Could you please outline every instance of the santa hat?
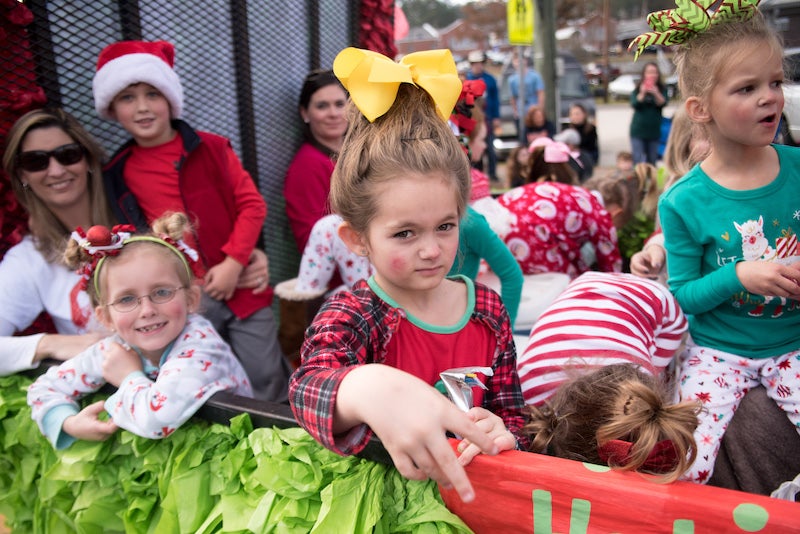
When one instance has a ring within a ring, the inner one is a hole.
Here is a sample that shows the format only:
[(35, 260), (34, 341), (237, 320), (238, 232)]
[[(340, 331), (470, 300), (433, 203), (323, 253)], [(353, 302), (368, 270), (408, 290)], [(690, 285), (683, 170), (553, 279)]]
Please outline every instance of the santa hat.
[(181, 115), (183, 104), (183, 90), (177, 74), (173, 69), (174, 57), (174, 45), (165, 41), (147, 42), (141, 41), (123, 41), (107, 45), (99, 54), (96, 73), (93, 79), (93, 90), (96, 111), (102, 118), (111, 119), (109, 112), (110, 105), (117, 94), (130, 85), (140, 83), (148, 83), (160, 91), (170, 104), (172, 117), (177, 118)]

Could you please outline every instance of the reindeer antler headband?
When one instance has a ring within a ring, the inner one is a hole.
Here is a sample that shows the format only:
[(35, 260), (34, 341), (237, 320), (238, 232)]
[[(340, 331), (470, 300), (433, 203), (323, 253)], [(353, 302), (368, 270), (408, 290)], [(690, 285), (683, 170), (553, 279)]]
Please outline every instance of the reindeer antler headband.
[[(713, 25), (734, 21), (740, 21), (749, 20), (758, 10), (759, 0), (705, 0), (676, 0), (676, 8), (649, 13), (646, 21), (653, 31), (639, 35), (630, 43), (628, 50), (636, 48), (634, 62), (646, 47), (654, 45), (666, 46), (684, 43), (701, 33)], [(711, 12), (712, 8), (718, 4), (717, 9)]]

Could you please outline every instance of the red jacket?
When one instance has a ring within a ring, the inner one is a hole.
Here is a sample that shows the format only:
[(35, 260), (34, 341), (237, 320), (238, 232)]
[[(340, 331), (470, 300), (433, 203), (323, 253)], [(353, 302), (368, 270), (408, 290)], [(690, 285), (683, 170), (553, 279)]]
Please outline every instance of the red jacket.
[[(246, 266), (259, 237), (266, 214), (266, 205), (252, 178), (242, 166), (226, 138), (211, 133), (194, 131), (185, 121), (175, 120), (171, 123), (182, 139), (186, 155), (180, 163), (179, 171), (180, 191), (185, 210), (194, 224), (199, 251), (206, 267), (215, 266), (228, 255)], [(149, 225), (138, 202), (125, 183), (124, 170), (126, 160), (135, 141), (131, 140), (118, 150), (104, 170), (106, 192), (116, 217), (120, 222), (135, 225), (139, 231), (148, 231)], [(251, 289), (237, 289), (227, 304), (237, 317), (245, 318), (261, 308), (271, 305), (273, 293), (271, 289), (255, 295)]]

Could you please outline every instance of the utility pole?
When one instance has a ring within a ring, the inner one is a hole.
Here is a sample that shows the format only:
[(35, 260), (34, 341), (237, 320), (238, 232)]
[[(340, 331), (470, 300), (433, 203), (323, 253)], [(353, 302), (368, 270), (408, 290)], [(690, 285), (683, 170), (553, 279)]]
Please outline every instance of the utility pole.
[(539, 15), (536, 19), (538, 26), (537, 30), (538, 42), (541, 43), (542, 61), (538, 67), (545, 84), (545, 113), (559, 129), (560, 127), (560, 114), (558, 98), (556, 62), (557, 58), (557, 52), (555, 36), (555, 2), (551, 0), (536, 0), (536, 5)]
[(610, 23), (609, 19), (610, 13), (609, 4), (609, 0), (603, 0), (603, 30), (604, 34), (603, 41), (603, 67), (602, 78), (604, 102), (609, 103), (608, 87), (610, 72), (609, 50), (610, 44)]

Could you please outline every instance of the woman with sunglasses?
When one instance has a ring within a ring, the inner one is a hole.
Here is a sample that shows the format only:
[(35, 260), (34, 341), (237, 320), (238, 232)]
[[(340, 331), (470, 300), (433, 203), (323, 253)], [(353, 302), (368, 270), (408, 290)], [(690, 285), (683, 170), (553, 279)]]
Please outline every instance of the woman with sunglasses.
[[(3, 159), (3, 166), (18, 200), (29, 214), (29, 234), (19, 243), (7, 251), (0, 264), (0, 376), (35, 367), (44, 358), (69, 359), (103, 337), (106, 332), (95, 318), (89, 298), (78, 286), (79, 276), (63, 263), (62, 255), (72, 230), (78, 227), (87, 229), (94, 225), (112, 226), (116, 223), (111, 212), (102, 182), (103, 150), (74, 117), (59, 109), (43, 109), (32, 111), (20, 117), (8, 133)], [(256, 250), (250, 264), (240, 277), (239, 286), (254, 287), (266, 274), (266, 259), (264, 253)], [(58, 333), (14, 337), (13, 333), (25, 330), (44, 311), (50, 315)]]
[[(103, 330), (95, 320), (88, 296), (77, 289), (79, 275), (67, 268), (61, 257), (71, 231), (77, 227), (88, 228), (96, 224), (111, 225), (115, 222), (108, 205), (102, 183), (103, 150), (77, 120), (62, 110), (33, 110), (20, 118), (9, 132), (3, 158), (3, 165), (18, 200), (29, 214), (29, 234), (19, 243), (7, 251), (0, 266), (0, 376), (35, 367), (43, 358), (68, 359), (101, 338)], [(59, 334), (38, 334), (12, 338), (11, 335), (28, 327), (44, 310), (49, 313)]]

